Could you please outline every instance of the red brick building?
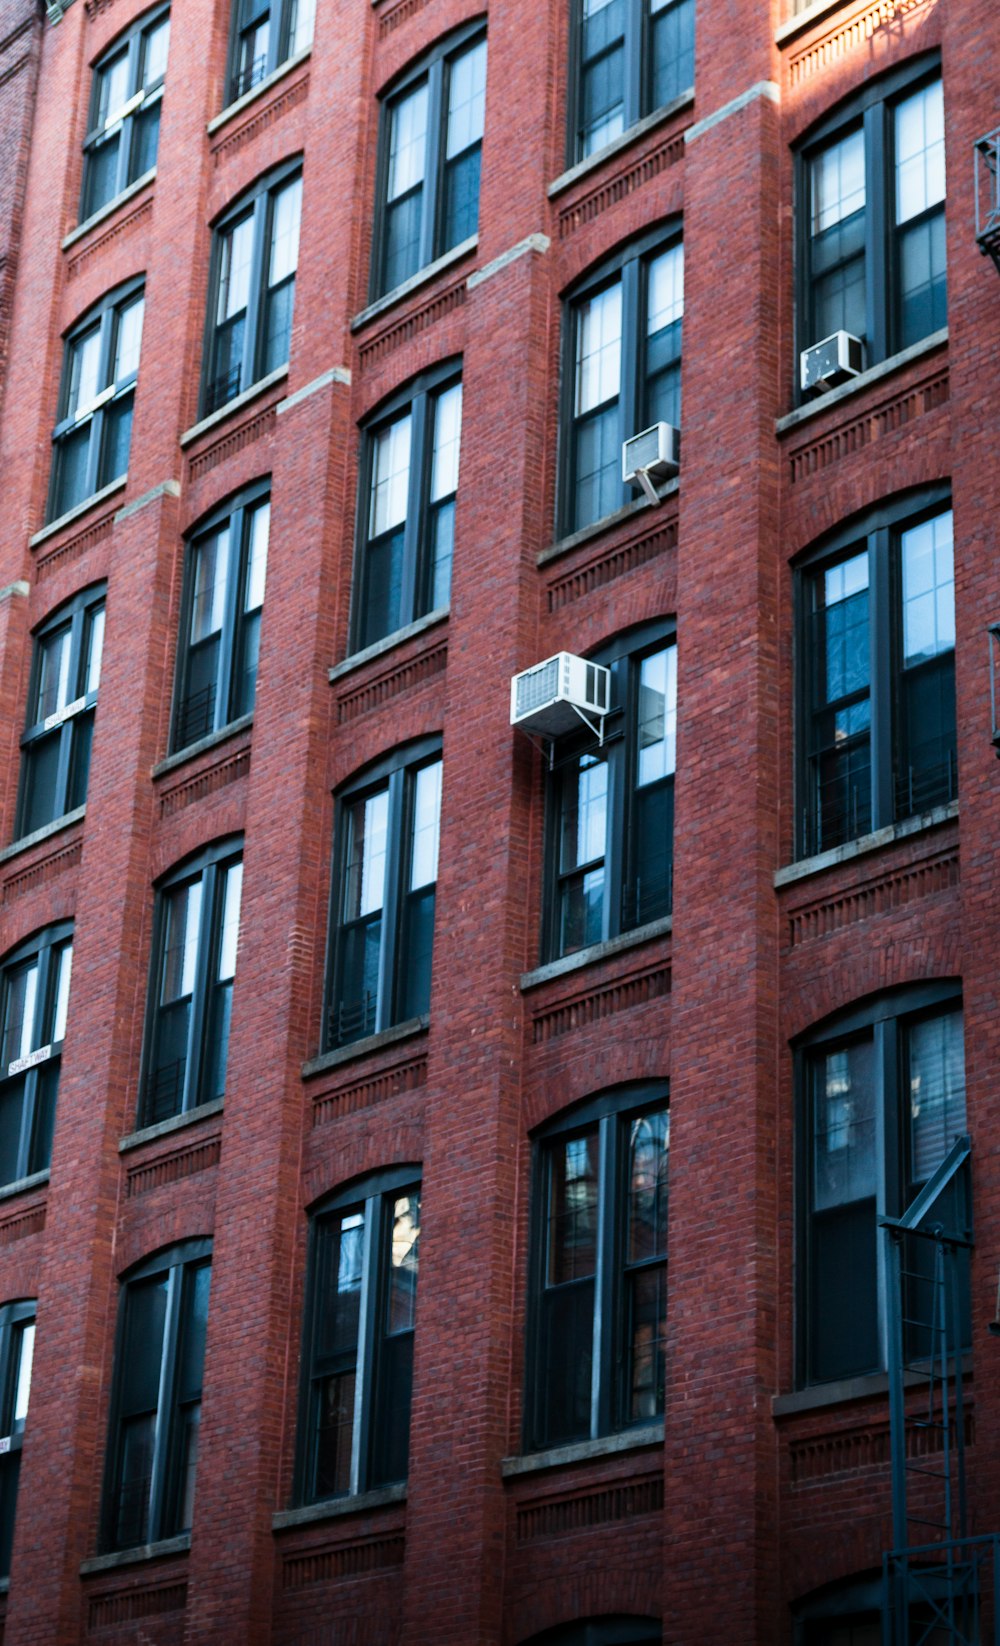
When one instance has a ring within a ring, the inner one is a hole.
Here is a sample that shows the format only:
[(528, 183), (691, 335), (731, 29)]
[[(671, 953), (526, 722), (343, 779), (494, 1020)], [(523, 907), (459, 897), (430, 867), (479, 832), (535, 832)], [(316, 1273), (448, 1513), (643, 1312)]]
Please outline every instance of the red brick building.
[[(3, 1646), (125, 1646), (614, 1646), (614, 1642), (870, 1646), (890, 1617), (896, 1642), (990, 1640), (1000, 1521), (997, 1104), (998, 801), (987, 626), (998, 617), (994, 395), (1000, 360), (1000, 289), (987, 244), (996, 206), (997, 0), (557, 0), (261, 0), (1, 0), (0, 53), (0, 1550)], [(589, 662), (593, 713), (511, 727), (510, 677), (562, 651)], [(622, 441), (658, 423), (681, 431), (682, 459), (623, 482)], [(938, 1551), (911, 1566), (882, 1555), (928, 1542)], [(921, 1233), (892, 1233), (916, 1200)]]

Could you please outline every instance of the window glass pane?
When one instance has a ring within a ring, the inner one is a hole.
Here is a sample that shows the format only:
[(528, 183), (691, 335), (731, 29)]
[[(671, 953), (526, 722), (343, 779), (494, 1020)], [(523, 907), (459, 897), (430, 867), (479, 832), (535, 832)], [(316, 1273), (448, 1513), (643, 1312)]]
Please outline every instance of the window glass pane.
[(414, 780), (413, 827), (411, 854), (410, 891), (435, 883), (437, 877), (441, 780), (441, 761), (419, 769)]
[(651, 22), (652, 83), (650, 109), (655, 110), (694, 86), (694, 0), (678, 0), (673, 5), (667, 0), (650, 0)]
[(283, 188), (275, 195), (272, 208), (271, 250), (268, 283), (273, 286), (296, 273), (299, 241), (302, 179), (297, 177), (293, 182)]
[(116, 383), (135, 375), (138, 370), (144, 313), (144, 298), (140, 296), (121, 309), (118, 318), (116, 344), (112, 381)]
[(868, 619), (868, 595), (869, 573), (867, 552), (825, 570), (823, 581), (826, 674), (825, 685), (827, 701), (833, 701), (868, 686), (870, 669)]
[(23, 1428), (28, 1411), (32, 1373), (35, 1332), (35, 1322), (29, 1322), (20, 1328), (19, 1335), (17, 1370), (13, 1405), (12, 1422), (13, 1429)]
[(620, 388), (621, 332), (621, 283), (617, 282), (597, 295), (581, 303), (577, 311), (575, 412), (578, 416), (617, 396)]
[(389, 1334), (410, 1330), (414, 1327), (416, 1293), (419, 1257), (420, 1217), (420, 1195), (417, 1189), (394, 1199), (390, 1241), (388, 1288), (386, 1303), (386, 1330)]
[(895, 107), (895, 211), (897, 224), (908, 220), (945, 199), (945, 174), (943, 96), (942, 83), (937, 81), (903, 100)]
[(169, 18), (165, 18), (146, 33), (144, 43), (144, 57), (142, 79), (143, 86), (149, 88), (164, 77), (166, 68), (170, 27)]
[(229, 562), (229, 522), (216, 532), (202, 539), (195, 545), (191, 629), (191, 642), (197, 643), (220, 631), (224, 620)]
[(0, 1068), (5, 1074), (7, 1066), (35, 1049), (34, 1029), (38, 978), (38, 960), (36, 958), (8, 973), (6, 995), (3, 1046)]
[(128, 54), (127, 48), (117, 57), (103, 66), (99, 73), (98, 110), (97, 123), (99, 127), (112, 123), (118, 116), (118, 112), (129, 97)]
[(65, 1038), (69, 993), (72, 969), (73, 947), (70, 942), (59, 949), (54, 958), (56, 973), (53, 1019), (51, 1037), (52, 1043), (59, 1043)]
[(225, 981), (233, 978), (235, 974), (237, 945), (239, 925), (243, 867), (241, 862), (237, 862), (224, 871), (224, 888), (218, 969), (217, 976), (219, 981)]
[(294, 55), (311, 44), (313, 38), (315, 11), (315, 0), (293, 0), (289, 37), (289, 55)]
[(165, 1003), (190, 996), (193, 991), (200, 925), (202, 897), (202, 877), (194, 881), (171, 891), (165, 897), (166, 930), (161, 1001)]
[(676, 648), (672, 646), (641, 661), (639, 675), (637, 762), (637, 783), (642, 786), (674, 773), (676, 753)]
[(431, 502), (437, 501), (457, 490), (462, 407), (462, 386), (459, 382), (438, 395), (434, 403), (434, 426), (431, 486)]
[(636, 1263), (664, 1255), (667, 1248), (668, 1173), (669, 1153), (669, 1111), (662, 1112), (630, 1120), (629, 1125), (628, 1263)]
[(68, 624), (38, 640), (38, 660), (37, 693), (34, 720), (36, 724), (64, 708), (70, 700), (70, 685), (69, 674), (71, 651), (72, 625)]
[(951, 510), (904, 532), (901, 539), (903, 602), (904, 665), (910, 666), (955, 648), (955, 632), (952, 518)]
[(826, 147), (813, 159), (811, 167), (812, 189), (812, 234), (816, 236), (864, 209), (866, 201), (864, 131), (859, 128), (841, 140)]
[(482, 139), (484, 126), (486, 63), (486, 43), (484, 39), (453, 61), (448, 74), (448, 102), (446, 136), (446, 159), (450, 160)]
[(648, 269), (647, 320), (647, 337), (652, 338), (669, 326), (680, 320), (683, 314), (683, 280), (684, 272), (683, 245), (679, 243), (650, 261)]
[(839, 1206), (875, 1195), (877, 1171), (873, 1042), (867, 1039), (824, 1055), (816, 1066), (814, 1085), (813, 1157), (814, 1175), (813, 1193), (815, 1210)]
[(602, 939), (605, 877), (604, 862), (607, 834), (608, 767), (606, 759), (587, 754), (580, 757), (564, 774), (561, 784), (559, 863), (560, 872), (557, 953), (564, 954)]
[(345, 878), (345, 919), (352, 920), (378, 911), (383, 907), (387, 856), (388, 790), (384, 789), (369, 797), (353, 803), (348, 809), (349, 842), (347, 872)]
[(378, 536), (406, 520), (411, 446), (412, 416), (408, 413), (375, 436), (373, 455), (370, 535)]
[(249, 524), (249, 547), (244, 612), (250, 612), (262, 607), (264, 593), (269, 535), (269, 522), (270, 504), (265, 501), (251, 512)]
[(217, 319), (219, 324), (241, 312), (247, 307), (253, 241), (253, 217), (252, 213), (237, 223), (221, 236), (221, 259)]
[(558, 1142), (549, 1151), (549, 1189), (546, 1280), (551, 1287), (595, 1275), (597, 1262), (598, 1178), (599, 1161), (598, 1132), (596, 1127), (581, 1137)]
[(206, 1337), (211, 1274), (211, 1265), (206, 1262), (188, 1270), (186, 1277), (177, 1372), (177, 1399), (182, 1402), (197, 1398), (201, 1394)]
[(98, 691), (102, 662), (105, 622), (105, 609), (103, 604), (91, 611), (87, 624), (87, 655), (84, 692), (87, 696)]
[(70, 347), (70, 372), (66, 416), (73, 417), (89, 406), (99, 392), (100, 338), (100, 326), (98, 325), (73, 341)]
[(910, 1150), (912, 1179), (918, 1183), (925, 1181), (941, 1163), (954, 1141), (966, 1128), (963, 1028), (961, 1011), (955, 1011), (915, 1023), (908, 1030), (910, 1101)]
[(625, 76), (624, 32), (625, 26), (625, 0), (583, 0), (581, 56), (580, 122), (583, 157), (588, 156), (621, 134), (625, 124), (624, 88)]
[(423, 182), (425, 162), (428, 89), (426, 82), (394, 104), (391, 115), (388, 190), (387, 198), (391, 203)]

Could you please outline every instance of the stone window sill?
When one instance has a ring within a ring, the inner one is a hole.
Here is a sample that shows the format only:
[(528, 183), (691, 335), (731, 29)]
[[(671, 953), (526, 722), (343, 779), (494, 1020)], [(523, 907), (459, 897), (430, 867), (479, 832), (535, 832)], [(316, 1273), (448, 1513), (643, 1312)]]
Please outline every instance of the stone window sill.
[[(888, 1373), (878, 1372), (812, 1386), (798, 1391), (771, 1396), (772, 1417), (780, 1418), (818, 1410), (853, 1401), (887, 1396), (889, 1388)], [(927, 1387), (927, 1376), (918, 1370), (904, 1372), (904, 1387)], [(972, 1372), (972, 1358), (969, 1353), (962, 1356), (963, 1377), (968, 1378)]]
[(80, 1576), (109, 1571), (116, 1568), (178, 1554), (187, 1553), (191, 1546), (191, 1533), (185, 1533), (174, 1537), (129, 1549), (92, 1557), (82, 1562), (80, 1568)]
[(128, 477), (126, 473), (99, 490), (65, 513), (42, 528), (29, 538), (29, 547), (33, 549), (50, 539), (113, 495), (123, 490), (127, 484)]
[[(650, 507), (649, 502), (643, 497), (583, 528), (558, 540), (537, 556), (537, 564), (540, 568), (609, 531)], [(675, 477), (657, 489), (661, 503), (679, 491), (679, 477)]]
[(403, 1483), (354, 1495), (325, 1501), (275, 1513), (272, 1518), (272, 1527), (275, 1532), (353, 1514), (359, 1514), (406, 1501), (407, 1485)]
[(194, 424), (180, 436), (179, 443), (183, 449), (228, 419), (287, 377), (289, 368), (285, 363), (241, 392), (215, 411)]
[(155, 180), (157, 168), (153, 167), (125, 189), (122, 192), (65, 236), (61, 243), (61, 250), (67, 250), (107, 219), (112, 216)]
[(332, 1051), (320, 1055), (304, 1064), (301, 1072), (302, 1078), (306, 1079), (378, 1051), (383, 1048), (426, 1031), (429, 1026), (429, 1016), (423, 1015), (406, 1021)]
[(775, 43), (781, 47), (800, 33), (846, 5), (847, 0), (814, 0), (814, 2), (779, 26), (775, 33)]
[(547, 188), (547, 197), (553, 199), (629, 148), (649, 132), (666, 123), (694, 104), (694, 90), (692, 87), (664, 106), (639, 120), (618, 137), (593, 154), (578, 162), (559, 175)]
[(250, 712), (217, 731), (164, 758), (153, 767), (151, 775), (154, 780), (159, 778), (193, 760), (201, 754), (252, 728), (254, 715)]
[(350, 331), (355, 333), (371, 321), (397, 304), (412, 293), (430, 282), (438, 275), (474, 252), (478, 246), (478, 235), (473, 235), (448, 251), (360, 311), (350, 322)]
[(30, 1190), (42, 1187), (48, 1184), (50, 1177), (50, 1170), (46, 1168), (28, 1176), (0, 1186), (0, 1201), (8, 1199)]
[(275, 84), (279, 82), (311, 56), (312, 46), (311, 44), (281, 64), (255, 86), (228, 105), (207, 123), (207, 133), (211, 136), (223, 126), (235, 118), (249, 106), (265, 96)]
[(120, 1154), (198, 1123), (207, 1118), (223, 1112), (224, 1100), (220, 1098), (200, 1105), (182, 1114), (170, 1117), (160, 1122), (138, 1129), (133, 1133), (121, 1138), (118, 1145)]
[(850, 381), (832, 389), (776, 420), (775, 428), (778, 435), (782, 435), (862, 392), (873, 385), (893, 375), (907, 365), (935, 351), (948, 343), (949, 330), (945, 327), (869, 368)]
[(78, 807), (27, 835), (22, 837), (0, 851), (0, 865), (80, 822), (85, 817), (86, 805)]
[(449, 607), (438, 608), (387, 636), (350, 655), (340, 663), (331, 667), (328, 672), (328, 679), (332, 683), (379, 657), (393, 650), (418, 635), (449, 618)]
[(666, 916), (661, 919), (555, 960), (523, 974), (520, 979), (520, 990), (526, 991), (636, 947), (653, 939), (668, 935), (672, 932), (672, 916)]
[(959, 802), (955, 800), (924, 813), (857, 838), (840, 846), (781, 868), (774, 874), (774, 886), (778, 889), (857, 858), (882, 849), (898, 840), (908, 838), (956, 818), (959, 814)]
[(662, 1420), (647, 1426), (592, 1440), (551, 1448), (540, 1452), (507, 1458), (501, 1461), (501, 1474), (505, 1479), (663, 1444), (664, 1438), (664, 1424)]

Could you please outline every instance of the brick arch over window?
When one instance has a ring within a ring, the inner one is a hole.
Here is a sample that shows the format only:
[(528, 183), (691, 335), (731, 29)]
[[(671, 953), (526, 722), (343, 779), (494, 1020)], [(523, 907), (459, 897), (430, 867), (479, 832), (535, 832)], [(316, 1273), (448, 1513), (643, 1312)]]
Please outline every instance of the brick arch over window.
[(870, 995), (920, 982), (928, 977), (949, 978), (958, 976), (961, 971), (958, 934), (950, 928), (937, 932), (923, 933), (920, 937), (897, 942), (893, 936), (881, 947), (867, 936), (863, 945), (853, 946), (841, 963), (825, 968), (822, 977), (813, 968), (797, 992), (788, 996), (783, 1027), (784, 1038), (792, 1041), (847, 1007), (862, 1002)]
[(527, 1595), (512, 1609), (509, 1638), (520, 1646), (535, 1646), (537, 1636), (561, 1626), (569, 1626), (588, 1620), (620, 1615), (639, 1620), (657, 1621), (662, 1618), (662, 1568), (652, 1561), (645, 1563), (638, 1560), (628, 1565), (607, 1563), (601, 1569), (574, 1576), (548, 1577), (543, 1587)]

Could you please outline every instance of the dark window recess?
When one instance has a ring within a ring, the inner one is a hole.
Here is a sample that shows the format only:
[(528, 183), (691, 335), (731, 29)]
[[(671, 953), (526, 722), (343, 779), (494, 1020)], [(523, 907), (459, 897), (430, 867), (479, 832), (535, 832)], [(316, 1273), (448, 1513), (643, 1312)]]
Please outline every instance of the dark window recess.
[(139, 1546), (189, 1531), (192, 1524), (201, 1410), (202, 1381), (210, 1286), (210, 1244), (202, 1240), (155, 1258), (125, 1283), (121, 1290), (105, 1495), (104, 1544), (109, 1551)]
[(532, 1638), (525, 1646), (660, 1646), (662, 1639), (662, 1626), (659, 1620), (627, 1616), (608, 1615), (597, 1619), (558, 1626)]
[(270, 504), (267, 488), (257, 487), (226, 504), (201, 526), (189, 543), (186, 558), (172, 748), (179, 751), (251, 712), (254, 706), (268, 545)]
[(235, 101), (261, 82), (282, 64), (312, 44), (316, 0), (234, 0), (232, 16), (233, 37), (231, 43), (228, 89), (228, 102)]
[(530, 1451), (595, 1438), (651, 1422), (663, 1413), (665, 1407), (669, 1116), (664, 1089), (623, 1091), (591, 1102), (547, 1126), (537, 1139), (533, 1199), (533, 1318), (526, 1401), (526, 1446)]
[(420, 1227), (420, 1189), (410, 1169), (382, 1174), (333, 1199), (313, 1218), (300, 1426), (298, 1501), (309, 1502), (344, 1496), (403, 1481), (407, 1476)]
[(379, 205), (373, 265), (372, 297), (389, 292), (438, 257), (476, 233), (485, 102), (486, 42), (483, 31), (465, 31), (438, 45), (386, 99), (381, 116)]
[(400, 752), (340, 795), (337, 810), (338, 844), (334, 888), (332, 974), (327, 1043), (334, 1048), (427, 1013), (429, 1009), (437, 869), (441, 781), (441, 762), (436, 741)]
[(65, 1033), (72, 963), (72, 926), (67, 923), (50, 927), (5, 958), (0, 976), (0, 1185), (11, 1183), (48, 1167), (50, 1161), (62, 1048)]
[[(801, 1380), (808, 1385), (882, 1370), (886, 1301), (877, 1256), (878, 1216), (900, 1216), (966, 1128), (962, 1015), (956, 987), (924, 985), (920, 989), (880, 999), (810, 1037), (801, 1054), (802, 1190), (800, 1202), (800, 1273)], [(912, 1240), (909, 1247), (904, 1302), (906, 1356), (909, 1360), (931, 1351), (931, 1337), (925, 1324), (933, 1317), (931, 1241)], [(956, 1199), (956, 1225), (963, 1221)], [(967, 1274), (964, 1303), (968, 1321)]]
[(683, 307), (683, 246), (677, 236), (665, 244), (661, 234), (656, 241), (637, 244), (589, 278), (568, 304), (566, 320), (563, 422), (563, 528), (568, 534), (591, 524), (623, 507), (636, 494), (622, 482), (621, 451), (623, 441), (659, 421), (680, 428), (681, 342)]
[(551, 960), (667, 916), (672, 908), (674, 786), (676, 755), (676, 647), (665, 624), (623, 639), (592, 657), (611, 668), (610, 712), (605, 721), (603, 745), (589, 732), (557, 744), (549, 780), (547, 876), (549, 890), (542, 957)]
[(48, 620), (35, 636), (26, 728), (21, 741), (21, 776), (15, 839), (19, 839), (52, 822), (83, 804), (86, 798), (92, 738), (102, 659), (105, 610), (103, 585), (84, 592)]
[(952, 513), (939, 505), (908, 515), (911, 504), (884, 509), (842, 534), (800, 571), (803, 614), (800, 648), (805, 737), (800, 773), (800, 854), (812, 855), (951, 800), (957, 793), (956, 722), (954, 674), (955, 636)]
[(359, 563), (355, 599), (355, 645), (358, 650), (381, 639), (428, 612), (449, 605), (462, 409), (462, 384), (453, 371), (442, 379), (441, 373), (429, 374), (383, 411), (365, 432), (358, 548)]
[(35, 1302), (10, 1303), (0, 1308), (0, 1449), (0, 1579), (9, 1578), (15, 1521), (22, 1447), (29, 1405), (35, 1331)]
[(614, 140), (639, 120), (689, 91), (694, 86), (694, 0), (575, 0), (578, 79), (572, 161), (587, 158)]
[(53, 434), (53, 451), (48, 518), (57, 518), (127, 473), (134, 399), (138, 371), (144, 312), (143, 286), (134, 284), (110, 294), (66, 338), (58, 418)]
[(865, 366), (871, 366), (947, 324), (945, 241), (945, 166), (943, 93), (937, 65), (926, 60), (866, 86), (865, 92), (824, 121), (799, 154), (800, 350), (842, 329), (862, 340)]
[(209, 851), (171, 877), (158, 892), (141, 1122), (148, 1126), (224, 1096), (232, 991), (236, 963), (242, 879), (242, 856), (229, 841)]
[(220, 223), (215, 230), (202, 415), (209, 415), (289, 360), (299, 240), (302, 181), (300, 171), (287, 171), (264, 179)]
[(83, 185), (80, 212), (81, 221), (88, 219), (156, 166), (160, 118), (170, 30), (169, 11), (161, 9), (137, 22), (96, 64), (93, 77), (88, 133), (84, 145)]

